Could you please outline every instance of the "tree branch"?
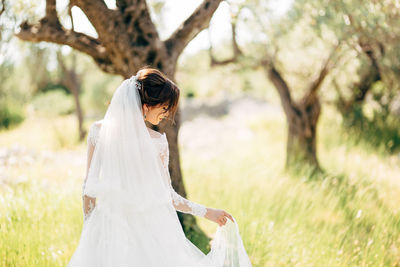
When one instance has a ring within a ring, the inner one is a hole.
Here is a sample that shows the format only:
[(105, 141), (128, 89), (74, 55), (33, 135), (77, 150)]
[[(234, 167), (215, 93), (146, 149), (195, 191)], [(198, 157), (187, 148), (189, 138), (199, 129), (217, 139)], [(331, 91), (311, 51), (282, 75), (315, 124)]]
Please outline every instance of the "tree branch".
[(44, 24), (48, 24), (55, 28), (60, 28), (62, 27), (59, 21), (59, 20), (56, 9), (56, 0), (46, 0), (45, 15), (40, 21), (40, 22)]
[(346, 109), (349, 105), (349, 103), (345, 98), (336, 79), (333, 79), (332, 82), (334, 88), (336, 92), (338, 97), (336, 101), (337, 105), (342, 109)]
[(264, 59), (262, 63), (267, 73), (267, 75), (269, 79), (277, 90), (280, 96), (280, 99), (284, 110), (287, 115), (290, 116), (293, 112), (294, 103), (293, 102), (288, 84), (284, 79), (281, 74), (276, 68), (272, 60), (268, 59)]
[(136, 4), (137, 0), (116, 0), (116, 5), (119, 10), (123, 13), (127, 7), (132, 6), (138, 5)]
[[(81, 9), (87, 17), (90, 22), (93, 26), (98, 34), (100, 40), (106, 39), (107, 33), (113, 32), (115, 26), (114, 23), (117, 15), (120, 14), (118, 11), (109, 9), (108, 8), (103, 0), (70, 0), (71, 6), (75, 5)], [(121, 27), (123, 25), (117, 25)]]
[(2, 6), (1, 10), (0, 11), (0, 17), (2, 15), (5, 10), (5, 0), (1, 0)]
[(241, 10), (241, 8), (240, 8), (237, 13), (231, 13), (231, 30), (232, 38), (231, 43), (232, 41), (233, 54), (231, 58), (223, 60), (219, 60), (214, 57), (212, 51), (211, 37), (210, 40), (210, 44), (209, 53), (211, 60), (211, 66), (221, 65), (225, 65), (231, 63), (236, 62), (239, 56), (243, 54), (239, 47), (237, 41), (236, 31), (237, 19)]
[(214, 13), (222, 0), (204, 0), (202, 4), (187, 18), (165, 42), (169, 55), (177, 59), (180, 54), (190, 41), (199, 33), (204, 29), (208, 27), (210, 21)]
[(70, 18), (71, 24), (71, 30), (74, 31), (75, 31), (74, 21), (73, 18), (72, 14), (72, 10), (73, 4), (72, 6), (71, 0), (68, 5), (68, 14)]
[(318, 90), (321, 86), (326, 77), (330, 71), (334, 66), (333, 58), (335, 57), (339, 48), (340, 44), (340, 41), (334, 48), (324, 63), (318, 75), (313, 80), (309, 86), (308, 90), (304, 96), (303, 97), (301, 101), (305, 106), (312, 102), (312, 98), (315, 97), (316, 94)]
[[(358, 103), (362, 102), (365, 98), (367, 94), (370, 90), (373, 84), (378, 81), (382, 80), (381, 70), (378, 62), (376, 49), (374, 49), (372, 45), (372, 41), (368, 42), (364, 40), (359, 39), (359, 44), (363, 52), (367, 57), (371, 64), (368, 68), (368, 70), (365, 74), (361, 75), (360, 80), (358, 83), (353, 84), (352, 88), (355, 91), (350, 102), (351, 104)], [(384, 54), (385, 49), (381, 42), (375, 42), (382, 57)]]
[(51, 18), (53, 20), (58, 20), (58, 18), (56, 10), (56, 0), (46, 0), (46, 8), (45, 17)]
[(128, 0), (118, 1), (118, 10), (109, 10), (103, 0), (73, 0), (75, 4), (83, 11), (96, 30), (100, 41), (104, 45), (113, 64), (118, 69), (118, 73), (124, 77), (129, 77), (137, 71), (136, 70), (145, 64), (153, 65), (159, 68), (163, 67), (160, 62), (163, 55), (167, 54), (164, 44), (160, 39), (156, 28), (151, 18), (147, 4), (145, 0)]
[(55, 43), (63, 45), (67, 45), (91, 56), (103, 71), (104, 70), (112, 73), (116, 73), (112, 69), (112, 63), (107, 57), (105, 49), (98, 40), (94, 38), (81, 33), (56, 27), (48, 22), (42, 19), (38, 25), (31, 25), (24, 21), (20, 26), (20, 31), (15, 35), (24, 41), (39, 42), (43, 41)]
[(58, 63), (60, 67), (62, 72), (65, 73), (69, 71), (64, 61), (62, 54), (60, 50), (57, 50), (56, 54)]

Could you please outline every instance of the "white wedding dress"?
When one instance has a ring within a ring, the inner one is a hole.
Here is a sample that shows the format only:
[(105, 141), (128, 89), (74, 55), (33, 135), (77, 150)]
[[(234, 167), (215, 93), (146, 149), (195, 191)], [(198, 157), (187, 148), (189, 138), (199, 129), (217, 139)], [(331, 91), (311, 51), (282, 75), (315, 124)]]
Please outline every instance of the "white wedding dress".
[[(198, 216), (204, 216), (207, 210), (204, 206), (190, 201), (177, 194), (172, 186), (168, 168), (169, 150), (166, 136), (146, 127), (140, 109), (141, 105), (138, 90), (139, 84), (135, 75), (121, 84), (114, 94), (104, 119), (96, 122), (91, 126), (88, 137), (88, 173), (83, 186), (83, 195), (97, 199), (89, 214), (84, 216), (84, 222), (78, 246), (69, 263), (68, 267), (249, 267), (251, 264), (242, 242), (236, 221), (227, 220), (226, 224), (218, 227), (211, 244), (211, 251), (206, 255), (187, 239), (177, 216), (176, 210)], [(91, 157), (89, 151), (94, 151)]]
[[(211, 251), (206, 255), (192, 243), (185, 236), (177, 215), (176, 210), (198, 216), (205, 216), (206, 208), (202, 205), (190, 201), (182, 197), (173, 189), (168, 169), (169, 150), (166, 135), (149, 129), (150, 136), (157, 146), (162, 161), (164, 178), (168, 181), (173, 202), (169, 205), (141, 213), (132, 213), (128, 210), (117, 211), (111, 210), (96, 204), (92, 211), (84, 217), (84, 223), (78, 247), (68, 265), (70, 267), (120, 267), (124, 266), (139, 267), (247, 267), (251, 264), (243, 246), (236, 222), (232, 222), (228, 219), (224, 226), (219, 226), (212, 242)], [(101, 122), (97, 121), (91, 126), (88, 137), (88, 145), (95, 146)]]

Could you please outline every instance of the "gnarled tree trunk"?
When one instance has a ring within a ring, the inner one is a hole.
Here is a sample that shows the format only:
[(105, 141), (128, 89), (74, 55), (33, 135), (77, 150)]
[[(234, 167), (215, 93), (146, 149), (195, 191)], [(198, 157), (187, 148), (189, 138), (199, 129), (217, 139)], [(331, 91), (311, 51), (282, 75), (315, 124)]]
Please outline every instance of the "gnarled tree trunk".
[(295, 166), (299, 164), (307, 163), (307, 165), (320, 169), (319, 163), (317, 158), (316, 143), (317, 136), (316, 131), (317, 124), (320, 114), (320, 103), (318, 98), (314, 97), (310, 103), (308, 103), (306, 107), (304, 104), (298, 104), (293, 107), (293, 111), (286, 115), (287, 117), (288, 130), (287, 143), (286, 167)]
[(263, 65), (267, 75), (279, 94), (281, 102), (287, 121), (288, 128), (287, 139), (286, 160), (285, 169), (293, 169), (293, 167), (298, 167), (309, 166), (315, 171), (322, 171), (317, 158), (316, 142), (317, 138), (317, 123), (320, 115), (321, 107), (318, 95), (318, 91), (327, 75), (332, 67), (332, 60), (336, 47), (324, 64), (319, 73), (309, 86), (305, 95), (298, 101), (294, 101), (291, 95), (290, 88), (288, 84), (270, 59), (264, 60)]
[[(317, 158), (316, 144), (317, 132), (317, 123), (320, 115), (321, 107), (319, 99), (317, 95), (318, 91), (327, 75), (332, 67), (332, 59), (339, 45), (337, 45), (329, 56), (315, 79), (313, 79), (305, 95), (300, 101), (296, 102), (292, 99), (289, 86), (275, 66), (273, 61), (268, 57), (259, 64), (263, 66), (268, 77), (278, 91), (283, 109), (286, 116), (288, 128), (287, 136), (286, 159), (285, 167), (287, 170), (292, 169), (297, 166), (302, 167), (306, 165), (311, 167), (315, 171), (322, 171)], [(213, 56), (211, 43), (209, 53), (211, 60), (211, 66), (223, 65), (237, 62), (239, 57), (243, 55), (237, 43), (236, 36), (236, 20), (243, 6), (241, 6), (236, 13), (232, 13), (232, 19), (231, 24), (233, 53), (232, 57), (224, 60), (218, 60)]]

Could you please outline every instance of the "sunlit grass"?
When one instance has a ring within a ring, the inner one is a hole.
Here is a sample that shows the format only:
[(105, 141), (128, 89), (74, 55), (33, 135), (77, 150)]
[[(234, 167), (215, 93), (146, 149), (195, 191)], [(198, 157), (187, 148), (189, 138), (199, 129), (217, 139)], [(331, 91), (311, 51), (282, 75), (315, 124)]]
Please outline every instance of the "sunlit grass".
[[(282, 172), (285, 150), (286, 131), (284, 121), (271, 119), (267, 121), (258, 121), (251, 124), (257, 133), (254, 141), (241, 143), (237, 142), (229, 151), (208, 160), (199, 157), (196, 151), (184, 151), (183, 163), (187, 186), (191, 198), (213, 207), (226, 209), (237, 219), (244, 242), (254, 266), (394, 266), (400, 262), (400, 239), (399, 200), (399, 160), (392, 156), (379, 156), (371, 153), (369, 149), (361, 147), (353, 147), (342, 144), (343, 134), (338, 128), (337, 119), (331, 109), (327, 109), (319, 128), (319, 156), (321, 164), (327, 173), (323, 181), (311, 181), (306, 177), (299, 176), (291, 177)], [(209, 232), (213, 232), (217, 226), (201, 218), (199, 223)]]
[[(318, 148), (320, 163), (327, 172), (324, 180), (311, 180), (302, 175), (290, 176), (282, 171), (285, 157), (286, 126), (282, 117), (261, 117), (248, 125), (255, 133), (253, 140), (232, 142), (232, 146), (210, 156), (203, 156), (208, 150), (198, 150), (181, 147), (181, 158), (185, 184), (189, 199), (207, 206), (224, 209), (232, 214), (237, 221), (244, 244), (254, 266), (395, 266), (400, 263), (400, 240), (399, 201), (399, 159), (394, 156), (377, 155), (367, 147), (347, 145), (335, 113), (327, 108), (322, 117), (319, 127)], [(65, 266), (77, 246), (82, 224), (82, 216), (80, 192), (85, 163), (85, 143), (72, 147), (81, 164), (73, 157), (65, 157), (65, 162), (42, 161), (28, 166), (12, 166), (7, 168), (8, 178), (0, 188), (0, 265), (5, 266)], [(30, 131), (43, 143), (54, 141), (52, 136), (44, 138), (40, 132), (50, 124), (45, 120), (32, 122), (35, 127)], [(215, 232), (217, 225), (203, 218), (197, 218), (200, 225), (210, 236)], [(0, 135), (3, 146), (14, 137), (10, 131)], [(74, 120), (63, 120), (64, 125), (74, 128)], [(57, 153), (68, 153), (64, 148)], [(26, 177), (20, 182), (15, 182), (20, 177)]]
[(63, 148), (76, 149), (79, 144), (77, 128), (77, 121), (76, 116), (72, 115), (59, 117), (51, 116), (33, 116), (27, 117), (23, 123), (10, 131), (2, 130), (0, 132), (0, 147), (8, 147), (14, 144), (22, 144), (28, 148), (40, 150), (55, 150)]
[(0, 233), (1, 237), (0, 248), (0, 266), (64, 266), (74, 249), (77, 243), (77, 235), (80, 230), (81, 216), (78, 212), (80, 208), (78, 200), (78, 194), (67, 189), (63, 186), (49, 186), (33, 180), (15, 185), (2, 187), (0, 198)]

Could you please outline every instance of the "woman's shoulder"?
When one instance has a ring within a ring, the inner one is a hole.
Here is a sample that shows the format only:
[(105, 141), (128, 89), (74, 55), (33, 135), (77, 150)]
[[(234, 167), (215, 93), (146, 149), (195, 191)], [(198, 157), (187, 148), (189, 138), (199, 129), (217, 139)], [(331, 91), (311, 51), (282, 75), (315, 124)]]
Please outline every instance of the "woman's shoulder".
[(166, 137), (166, 134), (165, 133), (161, 133), (150, 128), (146, 127), (147, 128), (149, 132), (151, 137), (154, 138), (162, 138)]
[(88, 137), (87, 142), (88, 140), (88, 144), (91, 143), (93, 145), (95, 145), (97, 140), (98, 134), (101, 127), (102, 123), (103, 120), (98, 120), (94, 122), (93, 122), (89, 130)]
[(99, 120), (98, 120), (94, 122), (93, 122), (90, 128), (91, 131), (97, 131), (101, 128), (103, 120), (103, 119)]
[(92, 125), (97, 126), (95, 127), (100, 127), (102, 125), (103, 119), (95, 121)]

